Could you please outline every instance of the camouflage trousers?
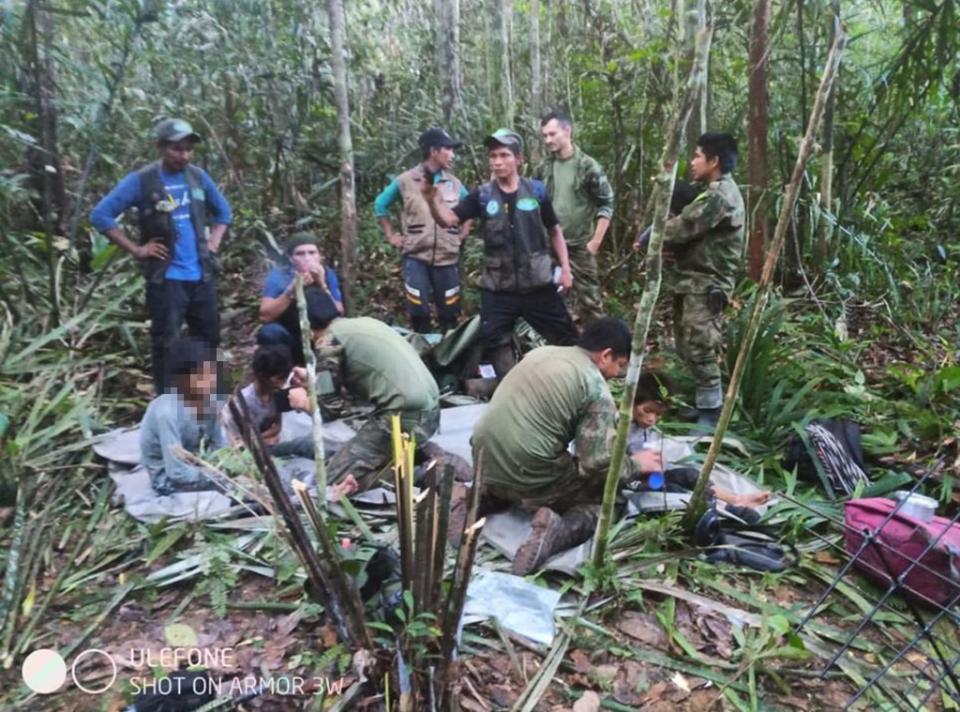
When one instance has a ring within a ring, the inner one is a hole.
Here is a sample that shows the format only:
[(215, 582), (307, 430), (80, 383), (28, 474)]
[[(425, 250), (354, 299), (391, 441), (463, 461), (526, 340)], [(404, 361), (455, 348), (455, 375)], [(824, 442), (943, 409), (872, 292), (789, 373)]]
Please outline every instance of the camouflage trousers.
[(593, 319), (603, 315), (601, 295), (596, 257), (588, 252), (585, 243), (579, 245), (571, 244), (567, 246), (570, 265), (573, 278), (573, 285), (571, 298), (573, 311), (581, 326)]
[(510, 485), (493, 483), (486, 484), (480, 501), (478, 516), (483, 516), (516, 505), (532, 514), (541, 507), (548, 507), (560, 514), (576, 511), (590, 518), (594, 527), (599, 518), (604, 484), (602, 479), (587, 479), (579, 471), (576, 460), (565, 452), (556, 459), (557, 480), (548, 490), (538, 491), (530, 491)]
[[(393, 461), (391, 413), (382, 413), (372, 417), (360, 429), (354, 438), (345, 443), (327, 463), (328, 484), (336, 484), (352, 473), (359, 485), (359, 492), (374, 487)], [(440, 409), (401, 412), (401, 430), (415, 437), (418, 446), (423, 444), (439, 429)]]
[(673, 322), (676, 350), (696, 381), (696, 407), (706, 409), (719, 407), (722, 403), (721, 374), (718, 358), (722, 349), (723, 311), (714, 312), (708, 307), (706, 294), (675, 294), (673, 298)]

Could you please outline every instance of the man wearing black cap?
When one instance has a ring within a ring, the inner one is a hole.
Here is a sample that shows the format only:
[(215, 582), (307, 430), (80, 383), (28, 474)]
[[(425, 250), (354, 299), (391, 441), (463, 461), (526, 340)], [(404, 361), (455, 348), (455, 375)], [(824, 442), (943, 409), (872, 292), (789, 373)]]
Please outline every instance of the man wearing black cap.
[[(91, 223), (118, 245), (142, 262), (147, 283), (146, 302), (151, 321), (153, 379), (158, 394), (164, 392), (168, 383), (165, 361), (167, 348), (179, 335), (182, 324), (186, 320), (190, 335), (216, 348), (219, 342), (219, 320), (216, 275), (220, 269), (216, 256), (223, 237), (232, 219), (230, 207), (209, 175), (201, 169), (190, 164), (195, 144), (202, 139), (183, 119), (165, 119), (156, 125), (156, 143), (161, 159), (125, 176), (96, 206), (91, 213)], [(116, 218), (131, 207), (137, 207), (140, 233), (140, 244), (131, 240)]]
[[(469, 220), (478, 219), (484, 246), (484, 259), (481, 286), (481, 335), (498, 376), (502, 378), (515, 362), (512, 346), (512, 334), (515, 321), (521, 316), (550, 343), (556, 345), (573, 345), (579, 336), (559, 291), (571, 289), (573, 281), (564, 237), (543, 182), (520, 177), (519, 168), (523, 159), (523, 143), (519, 134), (507, 129), (499, 129), (485, 140), (493, 180), (478, 187), (453, 208), (436, 198), (437, 192), (432, 185), (423, 184), (422, 189), (435, 221), (442, 226), (455, 227)], [(553, 281), (553, 256), (560, 265), (558, 284)]]
[[(374, 204), (376, 216), (390, 244), (402, 250), (406, 300), (407, 307), (414, 330), (423, 333), (431, 331), (430, 302), (435, 303), (440, 330), (445, 331), (456, 326), (461, 306), (459, 259), (461, 240), (469, 229), (447, 228), (437, 225), (422, 195), (420, 187), (426, 176), (430, 175), (446, 205), (455, 206), (468, 192), (450, 171), (454, 158), (454, 152), (461, 144), (440, 128), (429, 128), (421, 134), (418, 141), (422, 158), (421, 163), (396, 177), (377, 197)], [(402, 199), (401, 214), (401, 234), (395, 233), (390, 221), (390, 208), (398, 199)]]
[(285, 251), (289, 259), (289, 264), (276, 267), (266, 275), (258, 317), (263, 324), (257, 335), (257, 344), (263, 346), (282, 344), (288, 347), (296, 364), (303, 365), (302, 340), (295, 291), (295, 278), (297, 274), (301, 275), (305, 291), (320, 290), (331, 297), (339, 314), (343, 314), (343, 298), (338, 278), (334, 270), (323, 263), (318, 236), (307, 231), (289, 236), (285, 245)]

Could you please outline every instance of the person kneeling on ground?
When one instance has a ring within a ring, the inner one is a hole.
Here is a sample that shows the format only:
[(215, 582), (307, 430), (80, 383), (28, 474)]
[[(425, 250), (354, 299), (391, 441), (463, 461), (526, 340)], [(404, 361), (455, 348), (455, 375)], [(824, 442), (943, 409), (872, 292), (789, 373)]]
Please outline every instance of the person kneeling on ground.
[(147, 468), (153, 488), (157, 494), (168, 495), (180, 491), (195, 491), (219, 489), (209, 473), (202, 468), (188, 463), (177, 454), (178, 449), (195, 454), (220, 449), (227, 445), (220, 425), (218, 404), (215, 399), (217, 376), (216, 351), (207, 342), (192, 338), (182, 338), (170, 343), (167, 359), (173, 390), (157, 397), (149, 405), (141, 423), (140, 436), (141, 463)]
[[(528, 575), (554, 554), (585, 542), (592, 534), (596, 525), (616, 429), (617, 409), (606, 380), (622, 375), (630, 355), (631, 337), (628, 327), (619, 319), (604, 317), (588, 324), (576, 346), (543, 346), (532, 351), (507, 374), (474, 431), (472, 443), (474, 461), (482, 460), (482, 484), (481, 515), (514, 504), (535, 512), (532, 533), (515, 554), (512, 567), (513, 574)], [(619, 476), (627, 482), (645, 473), (660, 470), (660, 453), (644, 451), (625, 459)], [(572, 440), (576, 453), (567, 450)]]
[[(627, 450), (632, 457), (643, 451), (657, 450), (661, 447), (662, 437), (656, 427), (661, 417), (667, 412), (670, 386), (665, 376), (647, 371), (639, 377), (632, 413), (632, 421), (628, 435)], [(760, 519), (756, 512), (743, 512), (743, 508), (752, 508), (765, 504), (770, 497), (770, 492), (758, 492), (741, 494), (710, 484), (708, 493), (718, 500), (734, 507), (733, 513), (746, 519), (754, 521)], [(669, 492), (687, 492), (693, 490), (700, 471), (692, 467), (670, 467), (670, 463), (663, 463), (665, 467), (663, 488)]]
[[(392, 459), (391, 415), (400, 415), (402, 431), (415, 437), (418, 444), (423, 444), (436, 432), (440, 421), (439, 392), (435, 380), (412, 346), (389, 325), (369, 317), (341, 318), (328, 294), (314, 291), (306, 296), (317, 361), (317, 381), (318, 397), (338, 394), (341, 386), (355, 399), (372, 403), (376, 409), (353, 438), (343, 445), (326, 465), (329, 482), (338, 483), (352, 473), (362, 491), (372, 488)], [(295, 368), (293, 383), (296, 387), (306, 384), (306, 369)]]

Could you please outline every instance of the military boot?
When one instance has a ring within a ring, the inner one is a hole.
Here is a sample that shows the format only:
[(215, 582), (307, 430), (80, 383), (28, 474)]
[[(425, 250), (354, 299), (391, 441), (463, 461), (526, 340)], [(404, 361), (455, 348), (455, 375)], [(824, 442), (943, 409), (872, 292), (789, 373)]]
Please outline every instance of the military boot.
[(411, 315), (411, 326), (414, 331), (422, 334), (431, 333), (432, 327), (431, 317), (428, 315)]
[(721, 407), (715, 408), (698, 408), (698, 416), (694, 427), (690, 432), (690, 436), (701, 436), (712, 435), (715, 430), (720, 415)]
[(518, 550), (512, 563), (511, 572), (515, 575), (525, 576), (536, 570), (552, 556), (580, 544), (589, 539), (596, 525), (596, 516), (586, 507), (574, 507), (562, 516), (548, 507), (541, 507), (534, 515), (531, 534)]

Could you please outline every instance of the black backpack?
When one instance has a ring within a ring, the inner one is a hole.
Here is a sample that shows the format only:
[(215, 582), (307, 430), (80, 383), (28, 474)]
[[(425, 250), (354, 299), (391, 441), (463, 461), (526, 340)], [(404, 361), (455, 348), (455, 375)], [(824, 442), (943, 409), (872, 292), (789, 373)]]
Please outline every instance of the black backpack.
[(786, 470), (796, 469), (799, 478), (809, 482), (820, 482), (828, 492), (850, 496), (861, 482), (865, 484), (869, 482), (864, 461), (860, 429), (857, 423), (847, 420), (815, 419), (806, 424), (787, 444), (783, 465)]

